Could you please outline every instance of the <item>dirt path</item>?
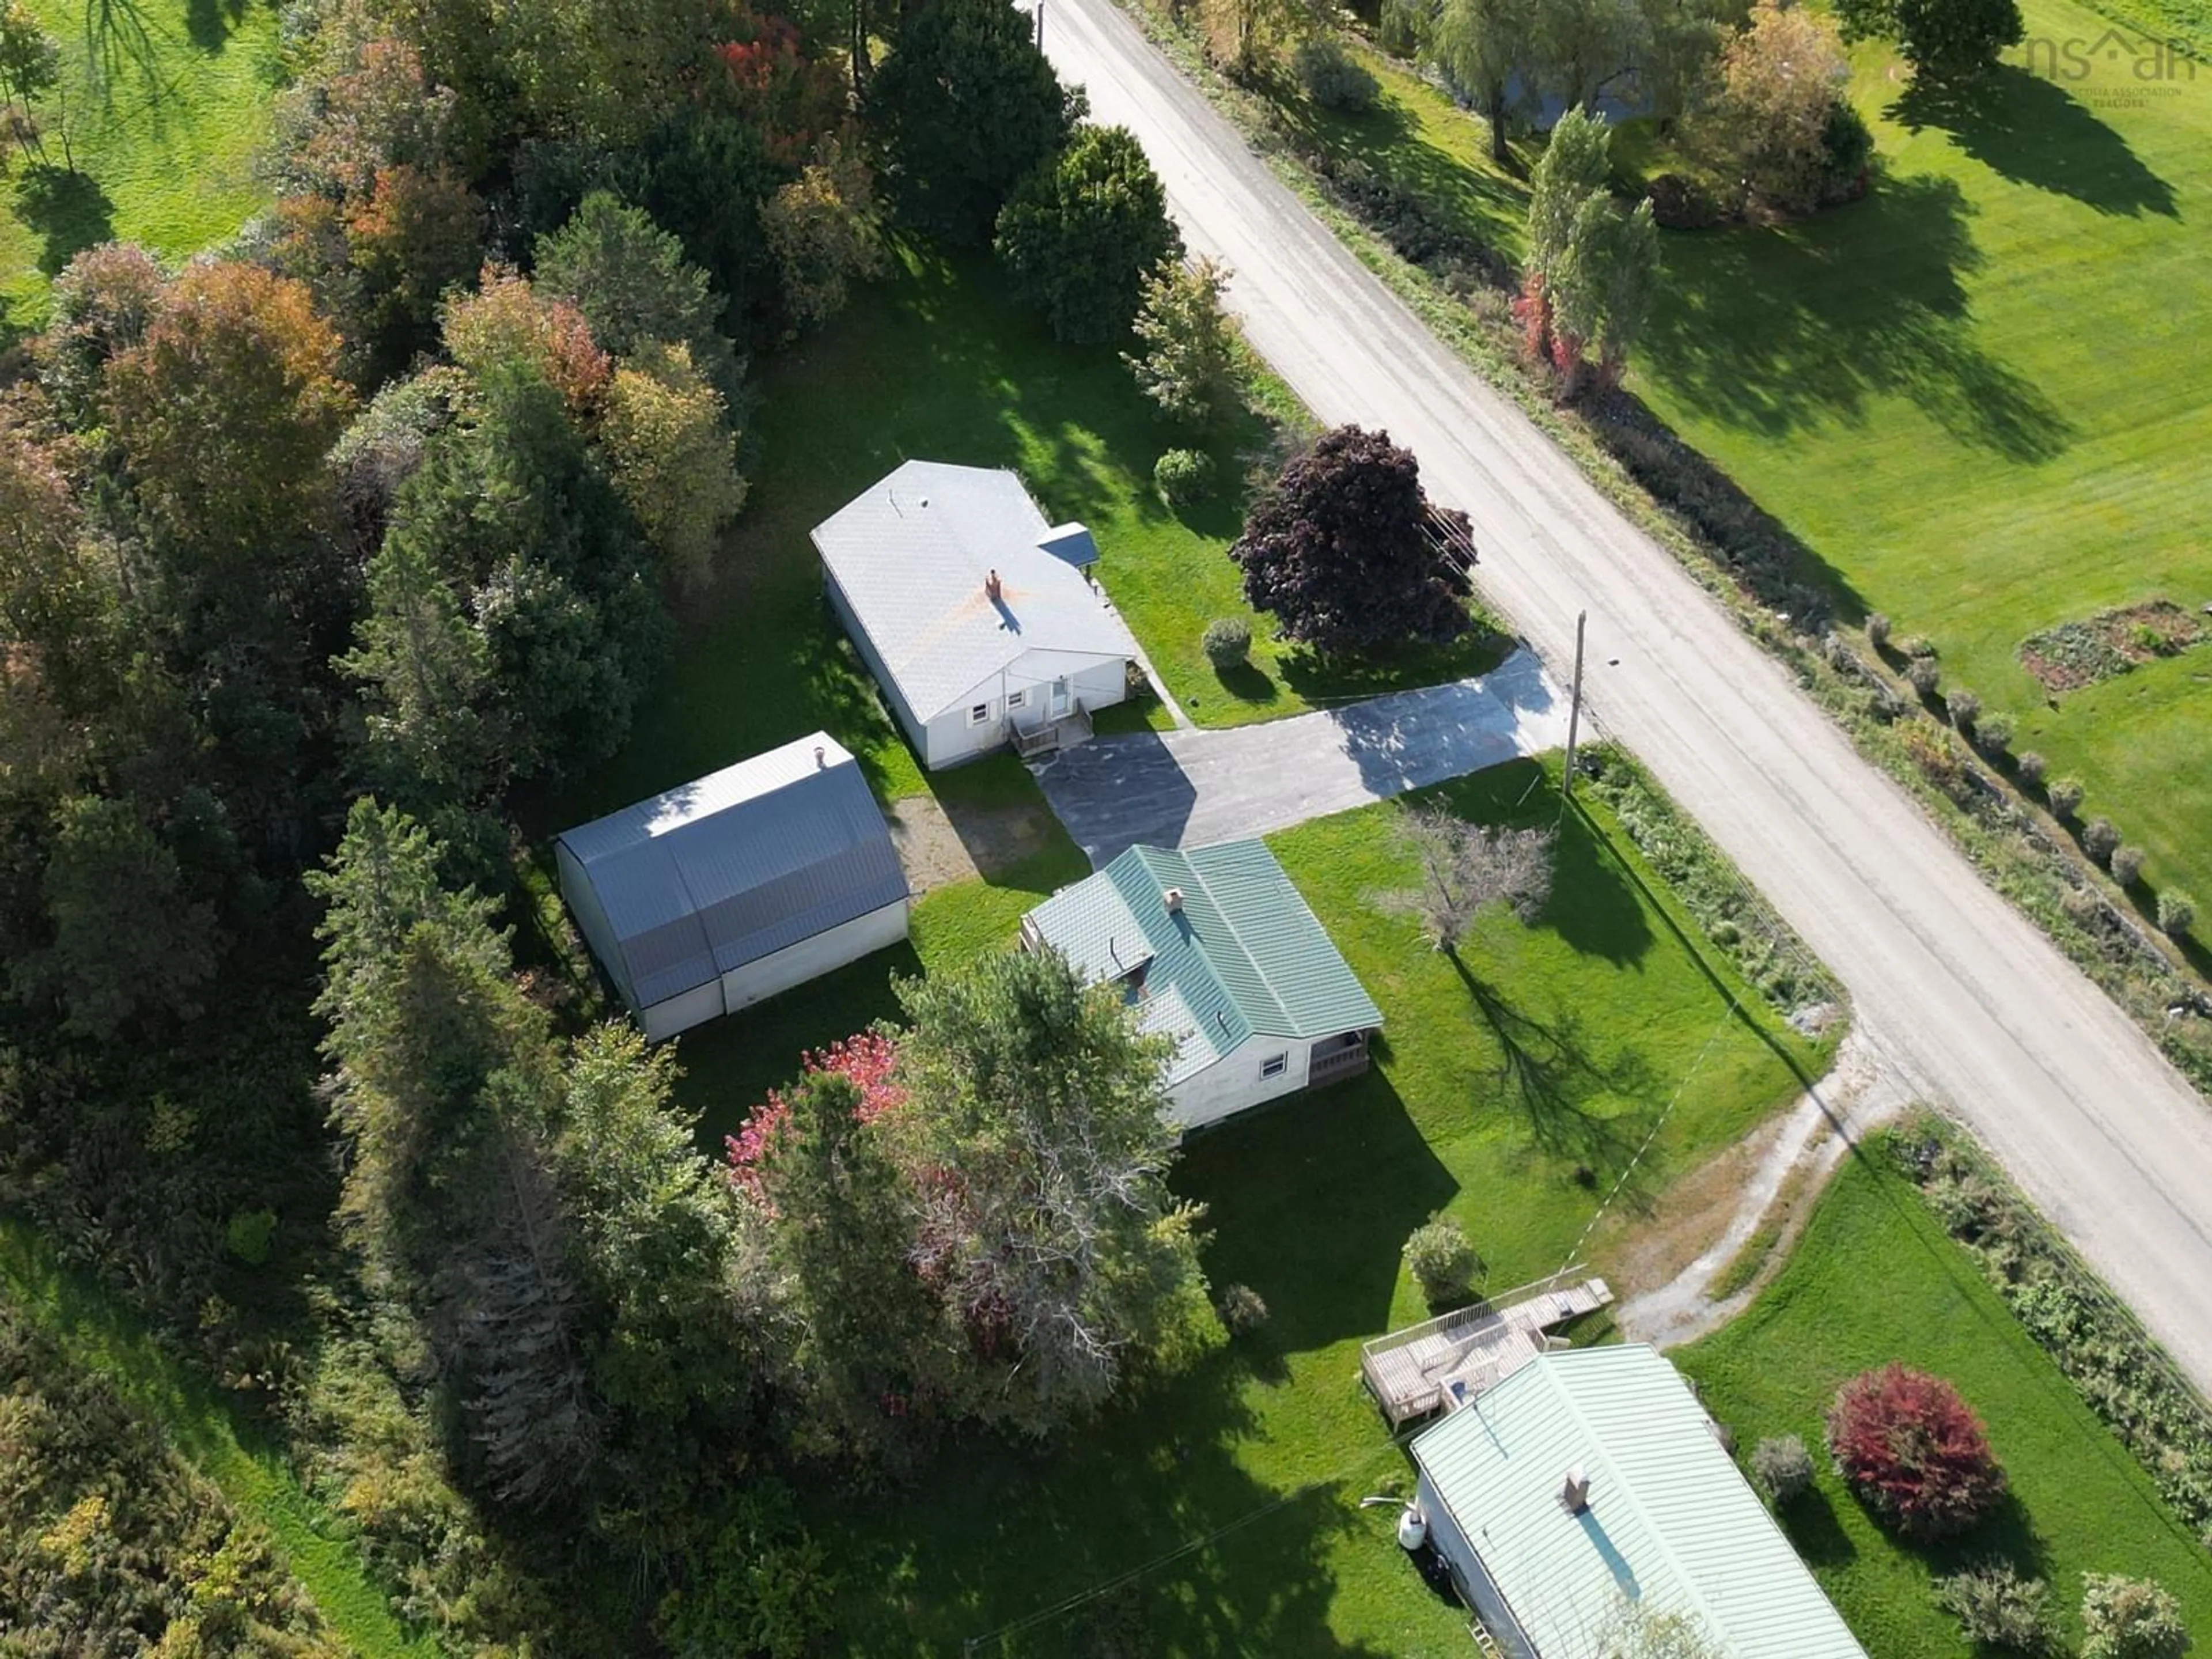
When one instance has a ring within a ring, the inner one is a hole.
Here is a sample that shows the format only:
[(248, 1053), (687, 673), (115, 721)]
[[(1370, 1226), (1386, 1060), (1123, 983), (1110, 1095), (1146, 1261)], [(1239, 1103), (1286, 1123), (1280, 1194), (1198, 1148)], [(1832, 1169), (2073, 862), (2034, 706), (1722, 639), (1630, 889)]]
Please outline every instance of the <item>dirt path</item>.
[[(1747, 1305), (1784, 1260), (1826, 1180), (1870, 1129), (1910, 1104), (1911, 1097), (1855, 1035), (1846, 1037), (1832, 1074), (1808, 1091), (1766, 1136), (1747, 1170), (1731, 1170), (1728, 1188), (1734, 1206), (1709, 1212), (1698, 1220), (1727, 1219), (1720, 1234), (1664, 1283), (1632, 1295), (1618, 1306), (1617, 1321), (1625, 1335), (1665, 1347), (1688, 1343), (1725, 1323)], [(1714, 1289), (1746, 1248), (1771, 1222), (1777, 1228), (1758, 1273), (1717, 1297)]]

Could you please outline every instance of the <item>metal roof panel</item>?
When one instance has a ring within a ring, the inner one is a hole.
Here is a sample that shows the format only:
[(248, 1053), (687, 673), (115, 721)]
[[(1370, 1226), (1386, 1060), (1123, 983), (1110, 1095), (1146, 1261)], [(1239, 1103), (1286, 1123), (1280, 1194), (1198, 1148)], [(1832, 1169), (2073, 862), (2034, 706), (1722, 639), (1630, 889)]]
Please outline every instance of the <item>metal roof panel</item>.
[(884, 819), (851, 755), (825, 734), (816, 733), (567, 832), (561, 837), (599, 898), (641, 1006), (648, 1006), (905, 896), (908, 891)]
[[(1598, 1659), (1621, 1597), (1696, 1621), (1731, 1659), (1867, 1659), (1867, 1656), (1718, 1441), (1687, 1382), (1656, 1349), (1629, 1345), (1542, 1355), (1420, 1434), (1412, 1454), (1543, 1659)], [(1571, 1515), (1559, 1497), (1568, 1473), (1577, 1468), (1589, 1480), (1587, 1509)]]

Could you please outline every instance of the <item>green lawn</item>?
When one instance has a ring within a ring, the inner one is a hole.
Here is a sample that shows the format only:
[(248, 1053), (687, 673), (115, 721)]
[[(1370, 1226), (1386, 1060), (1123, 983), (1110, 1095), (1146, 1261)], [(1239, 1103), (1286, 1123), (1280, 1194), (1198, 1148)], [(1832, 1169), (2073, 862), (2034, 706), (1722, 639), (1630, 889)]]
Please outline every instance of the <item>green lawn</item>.
[(835, 733), (858, 754), (886, 799), (923, 792), (921, 775), (823, 604), (810, 528), (907, 458), (1016, 468), (1050, 517), (1086, 522), (1103, 550), (1099, 576), (1188, 713), (1202, 724), (1225, 724), (1303, 712), (1318, 700), (1443, 681), (1493, 664), (1500, 642), (1485, 635), (1453, 651), (1403, 654), (1372, 673), (1322, 667), (1255, 630), (1254, 666), (1222, 679), (1204, 659), (1198, 637), (1213, 616), (1250, 617), (1225, 549), (1241, 525), (1241, 454), (1263, 447), (1267, 427), (1251, 417), (1215, 447), (1224, 485), (1213, 501), (1177, 512), (1165, 507), (1150, 484), (1153, 460), (1182, 439), (1140, 395), (1113, 349), (1058, 345), (1035, 317), (1012, 306), (989, 264), (906, 252), (890, 282), (864, 292), (827, 331), (779, 353), (763, 367), (756, 431), (760, 457), (748, 508), (726, 544), (714, 590), (688, 605), (678, 664), (641, 715), (627, 752), (573, 790), (561, 805), (571, 814), (606, 811), (820, 726)]
[[(2212, 313), (2212, 67), (2186, 62), (2166, 79), (2139, 83), (2127, 58), (2094, 58), (2073, 82), (2002, 66), (1976, 103), (1950, 107), (1912, 93), (1893, 58), (1870, 46), (1856, 54), (1853, 97), (1876, 130), (1883, 173), (1869, 198), (1787, 227), (1667, 234), (1662, 298), (1630, 377), (1632, 390), (1786, 526), (1826, 570), (1847, 620), (1876, 611), (1939, 646), (1947, 678), (2015, 720), (2014, 749), (2038, 749), (2150, 854), (2146, 878), (2212, 896), (2212, 770), (2201, 763), (2212, 726), (2212, 644), (2052, 700), (2019, 662), (2020, 642), (2038, 630), (2164, 595), (2193, 612), (2211, 600), (2212, 386), (2195, 368), (2203, 317)], [(1526, 186), (1489, 163), (1484, 127), (1419, 79), (1383, 66), (1385, 104), (1361, 118), (1297, 113), (1291, 118), (1340, 161), (1364, 161), (1446, 209), (1467, 233), (1517, 257)], [(2106, 19), (2067, 0), (2026, 0), (2030, 45), (2100, 38)], [(1620, 156), (1632, 174), (1657, 160), (1648, 135), (1628, 131)], [(2177, 27), (2201, 20), (2199, 6), (2166, 7)]]
[[(2201, 763), (2212, 728), (2212, 649), (2200, 647), (2051, 702), (2017, 659), (2021, 641), (2041, 629), (2163, 594), (2194, 611), (2211, 599), (2212, 386), (2191, 367), (2203, 318), (2212, 313), (2212, 68), (2135, 94), (2119, 66), (2100, 62), (2087, 81), (2064, 87), (2011, 66), (1999, 70), (1984, 108), (1946, 112), (1902, 97), (1880, 54), (1861, 53), (1854, 94), (1875, 128), (1887, 174), (1870, 198), (1789, 228), (1669, 237), (1663, 301), (1633, 382), (1658, 412), (1785, 522), (1833, 572), (1850, 616), (1877, 610), (1940, 646), (1948, 682), (1969, 687), (2017, 720), (2016, 747), (2039, 750), (2151, 854), (2148, 876), (2212, 894), (2212, 770)], [(2030, 37), (2094, 40), (2105, 27), (2096, 14), (2059, 0), (2027, 0)]]
[(0, 1216), (0, 1294), (48, 1334), (73, 1365), (98, 1372), (131, 1408), (162, 1430), (171, 1446), (218, 1488), (240, 1514), (267, 1528), (289, 1565), (337, 1636), (358, 1655), (434, 1659), (443, 1650), (428, 1637), (410, 1638), (340, 1531), (337, 1520), (303, 1491), (276, 1448), (210, 1386), (157, 1346), (139, 1322), (96, 1286), (58, 1265), (47, 1244), (20, 1221)]
[(82, 249), (113, 238), (138, 240), (162, 257), (176, 259), (232, 234), (266, 199), (253, 171), (254, 156), (266, 133), (277, 54), (277, 9), (258, 0), (29, 0), (30, 7), (64, 48), (65, 86), (41, 104), (49, 168), (40, 170), (15, 155), (9, 181), (0, 184), (0, 332), (36, 326), (44, 316), (47, 280)]
[(2212, 1559), (2160, 1500), (2149, 1480), (1987, 1285), (1973, 1261), (1946, 1236), (1912, 1186), (1875, 1151), (1842, 1170), (1781, 1276), (1735, 1324), (1676, 1356), (1717, 1419), (1733, 1429), (1745, 1454), (1762, 1437), (1795, 1432), (1817, 1449), (1824, 1407), (1839, 1383), (1863, 1369), (1897, 1360), (1951, 1379), (1980, 1414), (2012, 1486), (2005, 1507), (1972, 1534), (1936, 1547), (1905, 1547), (1876, 1528), (1816, 1452), (1817, 1488), (1784, 1517), (1788, 1531), (1869, 1651), (1882, 1659), (1967, 1659), (1954, 1620), (1929, 1604), (1931, 1577), (1997, 1553), (2051, 1581), (2077, 1641), (2081, 1573), (2108, 1571), (2156, 1577), (2180, 1597), (2199, 1641), (2212, 1636)]
[[(1235, 1529), (1146, 1574), (1133, 1590), (1022, 1632), (1003, 1650), (1060, 1654), (1109, 1624), (1131, 1653), (1459, 1655), (1465, 1626), (1422, 1588), (1392, 1542), (1387, 1516), (1358, 1510), (1360, 1496), (1405, 1484), (1406, 1467), (1356, 1380), (1358, 1342), (1424, 1314), (1396, 1253), (1407, 1231), (1440, 1206), (1462, 1218), (1484, 1253), (1493, 1290), (1552, 1272), (1571, 1253), (1611, 1180), (1679, 1094), (1629, 1193), (1639, 1203), (1695, 1160), (1740, 1136), (1824, 1065), (1825, 1054), (1786, 1032), (1701, 940), (1604, 816), (1567, 819), (1552, 907), (1535, 927), (1487, 917), (1463, 948), (1464, 973), (1370, 900), (1411, 875), (1390, 835), (1395, 802), (1320, 821), (1270, 838), (1280, 859), (1387, 1014), (1376, 1072), (1192, 1140), (1176, 1184), (1208, 1210), (1210, 1276), (1252, 1285), (1273, 1310), (1269, 1325), (1198, 1370), (1035, 1455), (981, 1439), (951, 1446), (912, 1488), (847, 1505), (824, 1500), (814, 1522), (846, 1570), (842, 1627), (854, 1653), (939, 1653), (1228, 1527)], [(685, 1038), (686, 1063), (774, 1080), (769, 1057), (832, 1040), (887, 1006), (881, 957), (718, 1028), (712, 1051)], [(945, 890), (923, 902), (911, 963), (956, 960), (1005, 940), (1028, 893), (1017, 885)], [(1488, 821), (1510, 818), (1541, 773), (1525, 762), (1445, 788), (1456, 810)], [(1520, 812), (1548, 818), (1557, 803), (1540, 792)]]

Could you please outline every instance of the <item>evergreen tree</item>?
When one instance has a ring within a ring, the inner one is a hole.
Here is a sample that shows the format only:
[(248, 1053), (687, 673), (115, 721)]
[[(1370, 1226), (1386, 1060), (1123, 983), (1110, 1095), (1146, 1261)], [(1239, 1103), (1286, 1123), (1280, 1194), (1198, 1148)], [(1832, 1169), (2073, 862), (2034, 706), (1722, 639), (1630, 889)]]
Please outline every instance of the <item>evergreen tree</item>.
[(1031, 20), (1006, 0), (934, 0), (911, 11), (901, 26), (896, 50), (877, 74), (869, 111), (887, 142), (889, 177), (902, 212), (918, 226), (961, 242), (984, 241), (1015, 185), (1064, 145), (1085, 106), (1080, 94), (1064, 90), (1035, 41)]
[(900, 981), (896, 991), (911, 1028), (901, 1042), (898, 1077), (909, 1103), (878, 1120), (895, 1145), (917, 1211), (916, 1267), (939, 1301), (949, 1339), (974, 1359), (965, 1410), (1032, 1435), (1043, 1435), (1102, 1407), (1133, 1366), (1171, 1362), (1198, 1328), (1212, 1327), (1194, 1239), (1195, 1212), (1175, 1200), (1165, 1182), (1176, 1142), (1163, 1089), (1169, 1041), (1141, 1033), (1115, 992), (1088, 989), (1058, 951), (986, 955), (962, 971)]
[(812, 1072), (784, 1098), (789, 1111), (760, 1165), (760, 1194), (776, 1218), (773, 1258), (793, 1287), (800, 1332), (794, 1363), (818, 1421), (814, 1432), (864, 1451), (882, 1452), (902, 1402), (921, 1385), (943, 1382), (944, 1358), (933, 1352), (932, 1307), (914, 1267), (914, 1198), (877, 1125), (862, 1121), (860, 1091), (849, 1079), (832, 1072)]
[(1164, 191), (1134, 137), (1123, 128), (1085, 125), (1060, 155), (1038, 165), (1000, 213), (994, 246), (1021, 299), (1043, 311), (1056, 338), (1079, 343), (1114, 340), (1126, 333), (1136, 314), (1146, 276), (1182, 252), (1181, 237), (1167, 217)]
[(661, 347), (680, 345), (687, 349), (691, 364), (734, 409), (743, 397), (743, 366), (730, 339), (720, 328), (722, 306), (705, 272), (687, 260), (681, 240), (659, 227), (647, 213), (602, 190), (587, 195), (561, 229), (537, 239), (534, 283), (541, 292), (572, 302), (586, 320), (596, 344), (619, 357), (641, 357)]

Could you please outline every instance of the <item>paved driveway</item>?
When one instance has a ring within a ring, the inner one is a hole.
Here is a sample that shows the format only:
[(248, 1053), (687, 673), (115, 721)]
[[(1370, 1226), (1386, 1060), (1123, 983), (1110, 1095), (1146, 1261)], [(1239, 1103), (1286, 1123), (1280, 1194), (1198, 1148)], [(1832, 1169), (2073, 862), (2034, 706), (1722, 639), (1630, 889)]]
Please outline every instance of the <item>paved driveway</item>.
[(1532, 653), (1521, 648), (1490, 675), (1363, 702), (1343, 708), (1228, 730), (1127, 733), (1101, 738), (1044, 763), (1037, 774), (1050, 805), (1097, 866), (1133, 844), (1197, 845), (1261, 834), (1564, 745), (1568, 725), (1567, 698)]

